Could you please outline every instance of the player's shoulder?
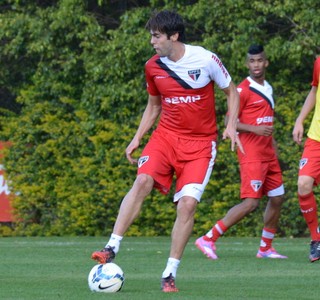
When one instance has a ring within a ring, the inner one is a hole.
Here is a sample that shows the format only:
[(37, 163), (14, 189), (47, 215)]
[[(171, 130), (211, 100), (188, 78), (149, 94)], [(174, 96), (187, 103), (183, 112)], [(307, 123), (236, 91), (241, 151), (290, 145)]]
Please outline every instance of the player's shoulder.
[(146, 66), (150, 66), (156, 63), (156, 62), (160, 57), (159, 55), (155, 55), (153, 56), (148, 60), (147, 60), (145, 64)]
[(189, 45), (189, 49), (188, 52), (190, 57), (196, 58), (196, 60), (197, 60), (210, 68), (213, 67), (217, 67), (225, 69), (222, 62), (219, 57), (216, 53), (201, 46), (199, 46)]
[(238, 84), (237, 89), (239, 93), (245, 90), (249, 90), (250, 84), (250, 80), (249, 82), (248, 78), (246, 78)]
[(185, 46), (186, 48), (186, 52), (190, 55), (188, 56), (198, 57), (202, 59), (211, 59), (214, 54), (213, 52), (203, 47), (198, 45), (194, 45), (186, 44)]
[(205, 48), (204, 47), (199, 45), (185, 44), (185, 47), (189, 50), (187, 51), (201, 53), (206, 53), (211, 52)]

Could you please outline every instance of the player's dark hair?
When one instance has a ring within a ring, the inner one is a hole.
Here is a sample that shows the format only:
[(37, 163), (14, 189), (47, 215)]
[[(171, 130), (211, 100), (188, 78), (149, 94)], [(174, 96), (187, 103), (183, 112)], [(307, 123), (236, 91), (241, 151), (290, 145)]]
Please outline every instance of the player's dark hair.
[(173, 11), (165, 10), (159, 12), (155, 12), (148, 21), (145, 27), (147, 30), (158, 31), (167, 35), (168, 39), (173, 35), (177, 33), (179, 33), (178, 41), (183, 42), (185, 41), (185, 27), (184, 22), (181, 16), (177, 13)]
[(251, 45), (248, 50), (248, 54), (253, 55), (259, 54), (263, 52), (264, 52), (264, 47), (261, 45)]

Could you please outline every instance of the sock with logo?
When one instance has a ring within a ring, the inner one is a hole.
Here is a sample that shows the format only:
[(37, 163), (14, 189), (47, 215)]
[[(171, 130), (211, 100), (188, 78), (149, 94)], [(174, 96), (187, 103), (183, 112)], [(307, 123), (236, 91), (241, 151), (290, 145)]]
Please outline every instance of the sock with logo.
[(225, 225), (222, 220), (219, 220), (205, 236), (204, 235), (204, 240), (216, 242), (218, 238), (224, 234), (228, 229)]
[(276, 229), (270, 228), (263, 227), (262, 234), (260, 244), (260, 251), (266, 251), (272, 248), (272, 242), (274, 238), (276, 231)]
[(162, 276), (162, 278), (166, 278), (170, 276), (171, 273), (174, 278), (176, 277), (177, 270), (180, 263), (180, 260), (173, 258), (169, 257), (166, 268), (163, 273)]
[(112, 233), (110, 238), (108, 242), (105, 247), (109, 246), (112, 247), (115, 254), (119, 251), (120, 243), (123, 238), (123, 237)]
[(298, 197), (301, 211), (304, 218), (310, 231), (311, 239), (319, 241), (320, 240), (320, 236), (318, 228), (319, 224), (318, 222), (317, 205), (315, 197), (313, 192), (310, 193), (305, 195), (302, 195), (298, 194)]

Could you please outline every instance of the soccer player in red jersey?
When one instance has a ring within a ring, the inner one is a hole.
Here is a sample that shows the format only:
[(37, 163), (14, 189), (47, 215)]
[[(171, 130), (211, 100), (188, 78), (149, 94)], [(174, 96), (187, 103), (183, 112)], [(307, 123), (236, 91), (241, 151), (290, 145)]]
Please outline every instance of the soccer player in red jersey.
[[(172, 11), (165, 10), (154, 14), (146, 24), (146, 29), (151, 33), (151, 44), (156, 53), (145, 65), (145, 74), (147, 83), (148, 101), (139, 126), (135, 135), (126, 149), (126, 155), (131, 164), (137, 162), (138, 166), (137, 176), (131, 189), (123, 199), (110, 239), (103, 250), (94, 252), (91, 257), (101, 263), (111, 261), (119, 250), (120, 242), (129, 227), (138, 215), (144, 200), (155, 187), (166, 195), (169, 191), (175, 173), (176, 179), (175, 195), (173, 200), (176, 204), (176, 219), (172, 230), (170, 255), (165, 269), (162, 274), (161, 286), (162, 292), (177, 292), (175, 281), (177, 270), (185, 247), (193, 229), (195, 211), (210, 177), (214, 165), (216, 154), (217, 127), (216, 120), (214, 88), (214, 83), (225, 93), (230, 114), (229, 120), (223, 133), (223, 138), (230, 138), (232, 151), (236, 144), (243, 150), (236, 131), (239, 103), (239, 95), (226, 68), (216, 54), (201, 47), (184, 44), (185, 30), (183, 21), (180, 15)], [(159, 116), (159, 121), (138, 161), (133, 158), (134, 151), (138, 148), (143, 137), (157, 121)]]
[(313, 191), (313, 187), (318, 185), (320, 181), (320, 89), (318, 88), (320, 83), (320, 56), (314, 61), (313, 78), (311, 85), (311, 89), (304, 103), (300, 113), (296, 120), (293, 132), (293, 140), (301, 145), (304, 131), (303, 123), (307, 116), (313, 109), (315, 107), (314, 113), (304, 146), (304, 150), (300, 162), (298, 182), (298, 197), (301, 211), (309, 229), (311, 237), (310, 250), (309, 258), (311, 263), (320, 259), (320, 237), (318, 217), (317, 204)]
[(260, 243), (260, 247), (256, 256), (259, 258), (288, 258), (278, 253), (272, 246), (272, 242), (276, 232), (281, 209), (284, 199), (284, 190), (281, 171), (276, 152), (275, 142), (272, 136), (274, 129), (273, 125), (274, 111), (273, 89), (265, 79), (265, 72), (269, 63), (262, 45), (253, 45), (249, 47), (247, 55), (246, 63), (249, 70), (249, 76), (240, 83), (238, 87), (240, 98), (239, 120), (237, 126), (239, 133), (239, 137), (244, 149), (244, 153), (238, 150), (238, 159), (240, 166), (241, 188), (240, 194), (242, 201), (241, 203), (232, 207), (222, 219), (217, 222), (207, 234), (197, 239), (195, 244), (209, 259), (217, 259), (215, 241), (227, 231), (227, 229), (234, 225), (257, 208), (262, 197), (265, 195), (269, 198), (264, 215), (264, 226)]

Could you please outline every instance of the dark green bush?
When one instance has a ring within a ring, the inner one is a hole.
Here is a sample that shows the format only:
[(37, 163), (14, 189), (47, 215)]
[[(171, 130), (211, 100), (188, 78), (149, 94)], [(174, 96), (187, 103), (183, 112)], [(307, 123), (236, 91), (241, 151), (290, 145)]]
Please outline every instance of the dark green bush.
[[(1, 139), (11, 141), (12, 145), (6, 153), (4, 163), (12, 192), (16, 194), (13, 202), (17, 221), (12, 235), (106, 235), (110, 233), (121, 201), (133, 182), (136, 170), (125, 160), (124, 151), (134, 134), (145, 106), (147, 97), (144, 79), (144, 64), (154, 54), (149, 42), (150, 37), (144, 26), (153, 8), (172, 7), (177, 8), (185, 18), (188, 28), (189, 43), (200, 44), (218, 54), (231, 74), (235, 83), (239, 83), (248, 74), (244, 64), (247, 47), (252, 43), (263, 43), (271, 63), (267, 75), (267, 80), (273, 85), (276, 102), (276, 128), (275, 137), (278, 142), (287, 195), (280, 224), (279, 234), (283, 236), (304, 236), (306, 228), (299, 211), (296, 193), (297, 168), (301, 149), (293, 143), (291, 135), (295, 119), (310, 87), (313, 60), (319, 49), (318, 44), (319, 12), (318, 5), (313, 1), (215, 1), (150, 1), (151, 7), (147, 6), (128, 10), (121, 16), (119, 27), (107, 26), (98, 15), (88, 9), (94, 2), (103, 12), (103, 1), (54, 1), (48, 5), (10, 0), (6, 2), (0, 15), (0, 57), (2, 64), (0, 72), (0, 84), (7, 89), (3, 94), (14, 98), (20, 109), (14, 113), (1, 109)], [(195, 234), (202, 234), (231, 207), (239, 202), (239, 181), (238, 166), (235, 153), (231, 153), (229, 142), (219, 140), (217, 161), (212, 177), (196, 215)], [(173, 191), (166, 197), (155, 191), (147, 199), (140, 216), (130, 229), (127, 235), (169, 235), (175, 215), (175, 206), (171, 202)], [(247, 236), (261, 235), (263, 210), (267, 199), (263, 199), (259, 209), (227, 233), (232, 235)], [(219, 127), (222, 134), (226, 102), (221, 92), (217, 91), (217, 107)]]

